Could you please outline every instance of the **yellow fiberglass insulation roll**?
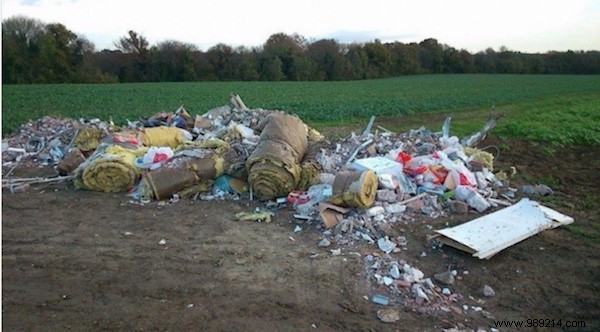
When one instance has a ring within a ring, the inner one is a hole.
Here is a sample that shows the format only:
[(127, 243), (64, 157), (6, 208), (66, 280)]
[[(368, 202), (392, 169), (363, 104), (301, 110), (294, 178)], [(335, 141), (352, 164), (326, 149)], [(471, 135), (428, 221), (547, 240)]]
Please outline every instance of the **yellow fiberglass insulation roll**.
[(170, 147), (174, 149), (183, 143), (190, 140), (186, 135), (185, 131), (179, 128), (175, 127), (159, 126), (160, 127), (143, 128), (139, 135), (139, 138), (142, 144), (145, 146)]
[(307, 151), (307, 126), (297, 117), (278, 112), (270, 114), (262, 120), (257, 127), (261, 132), (259, 143), (256, 148), (246, 161), (246, 168), (248, 172), (248, 180), (257, 198), (261, 200), (266, 200), (282, 196), (287, 196), (289, 192), (297, 188), (302, 176), (302, 170), (300, 163)]
[(332, 203), (337, 205), (354, 208), (367, 208), (373, 205), (375, 199), (378, 186), (378, 179), (375, 173), (371, 170), (364, 171), (340, 171), (336, 176), (332, 188), (333, 194), (330, 199)]
[(77, 148), (83, 151), (90, 151), (96, 149), (100, 143), (103, 135), (103, 130), (100, 129), (93, 126), (88, 126), (79, 130), (77, 134), (73, 140), (73, 145)]
[(80, 188), (97, 191), (110, 192), (119, 192), (126, 191), (135, 186), (139, 179), (140, 175), (140, 170), (134, 163), (136, 157), (141, 156), (148, 150), (144, 148), (133, 150), (124, 148), (117, 145), (100, 145), (89, 159), (77, 168), (76, 173), (75, 185)]

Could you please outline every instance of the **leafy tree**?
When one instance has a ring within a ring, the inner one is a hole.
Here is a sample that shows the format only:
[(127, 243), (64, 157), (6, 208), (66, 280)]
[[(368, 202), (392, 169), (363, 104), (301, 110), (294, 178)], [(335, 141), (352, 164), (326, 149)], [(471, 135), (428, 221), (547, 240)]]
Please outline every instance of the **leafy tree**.
[(124, 53), (128, 53), (139, 54), (141, 55), (147, 53), (149, 44), (147, 40), (144, 36), (138, 34), (137, 32), (130, 30), (127, 36), (120, 38), (118, 42), (115, 43), (115, 46)]
[(152, 75), (149, 72), (150, 67), (149, 44), (146, 38), (134, 31), (130, 30), (127, 36), (120, 38), (118, 42), (115, 43), (116, 48), (121, 51), (123, 56), (118, 57), (121, 63), (121, 67), (119, 73), (119, 78), (121, 82), (141, 82), (148, 81)]
[(478, 69), (479, 72), (484, 73), (497, 73), (496, 62), (496, 52), (491, 48), (487, 48), (484, 52), (480, 52), (475, 55), (474, 59), (475, 65)]
[(258, 54), (258, 50), (250, 50), (244, 47), (239, 47), (235, 50), (238, 56), (239, 68), (239, 79), (246, 81), (256, 81), (260, 79), (259, 69)]
[(75, 69), (74, 77), (72, 81), (79, 83), (114, 83), (118, 82), (117, 77), (108, 73), (103, 72), (100, 68), (96, 55), (95, 45), (85, 37), (78, 36), (75, 42), (77, 45), (76, 49), (81, 53), (81, 60)]
[(475, 71), (474, 57), (468, 51), (463, 49), (464, 50), (459, 51), (460, 63), (460, 67), (462, 71), (462, 73), (474, 73)]
[(32, 63), (39, 39), (44, 32), (45, 25), (41, 21), (23, 16), (13, 16), (2, 21), (2, 65), (3, 75), (2, 79), (3, 83), (31, 83), (34, 79), (36, 67), (32, 65)]
[(150, 79), (153, 81), (169, 81), (173, 82), (184, 81), (194, 81), (198, 79), (193, 56), (194, 52), (198, 51), (194, 45), (172, 40), (168, 40), (159, 43), (150, 49), (151, 62)]
[(470, 73), (474, 72), (474, 65), (473, 58), (470, 53), (465, 50), (458, 51), (454, 48), (447, 45), (443, 45), (443, 51), (444, 73)]
[[(283, 73), (283, 77), (282, 80), (296, 80), (298, 79), (296, 71), (298, 67), (297, 63), (301, 57), (306, 43), (303, 37), (302, 37), (297, 34), (291, 35), (287, 35), (283, 33), (278, 33), (270, 36), (264, 45), (263, 52), (267, 59), (274, 58), (278, 58), (281, 63), (281, 69)], [(275, 64), (275, 60), (268, 60)]]
[(332, 39), (322, 39), (308, 45), (306, 53), (307, 56), (314, 65), (314, 72), (311, 79), (320, 80), (341, 80), (347, 78), (348, 72), (348, 63), (342, 52), (342, 47), (338, 42)]
[(348, 47), (348, 51), (345, 56), (350, 66), (350, 79), (356, 80), (361, 79), (367, 79), (367, 69), (369, 60), (367, 55), (360, 44), (353, 44)]
[(366, 74), (367, 78), (379, 78), (391, 76), (390, 75), (392, 64), (392, 54), (378, 39), (373, 42), (367, 43), (363, 46), (363, 50), (367, 57), (366, 62)]
[(235, 59), (235, 53), (232, 47), (221, 43), (209, 49), (206, 55), (209, 62), (210, 63), (217, 78), (221, 80), (235, 80), (238, 76), (239, 67), (236, 68)]
[(523, 57), (519, 54), (515, 52), (510, 51), (506, 46), (502, 46), (497, 54), (496, 59), (496, 71), (499, 73), (515, 73), (522, 74), (527, 72), (525, 65), (523, 61)]
[(436, 39), (432, 38), (429, 38), (422, 41), (419, 45), (421, 47), (420, 58), (422, 68), (424, 69), (429, 73), (442, 73), (444, 70), (444, 62), (443, 49)]
[(414, 43), (406, 44), (396, 42), (387, 46), (392, 55), (392, 63), (390, 73), (392, 76), (420, 74), (422, 70), (419, 59), (420, 46)]
[(57, 23), (46, 25), (45, 33), (40, 37), (39, 46), (36, 51), (37, 64), (39, 65), (40, 73), (35, 82), (44, 83), (53, 83), (70, 82), (75, 80), (74, 74), (77, 66), (83, 62), (83, 43), (79, 42), (76, 34), (67, 29), (64, 25)]
[(260, 79), (266, 81), (280, 81), (285, 79), (285, 75), (283, 69), (283, 63), (279, 57), (275, 56), (265, 57), (261, 58), (260, 71)]
[(17, 16), (3, 21), (2, 35), (3, 39), (3, 83), (58, 83), (79, 81), (78, 75), (84, 62), (84, 52), (93, 50), (93, 45), (84, 38), (79, 37), (60, 23), (44, 24), (39, 21), (21, 16)]

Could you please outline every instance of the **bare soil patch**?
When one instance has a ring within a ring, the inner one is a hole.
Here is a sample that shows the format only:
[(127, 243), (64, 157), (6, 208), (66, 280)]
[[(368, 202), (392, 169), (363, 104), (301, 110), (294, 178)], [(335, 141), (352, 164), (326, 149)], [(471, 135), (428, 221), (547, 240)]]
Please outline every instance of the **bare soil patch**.
[[(450, 247), (434, 248), (425, 238), (436, 229), (473, 219), (474, 215), (415, 220), (401, 229), (409, 242), (407, 251), (392, 255), (419, 268), (428, 276), (449, 269), (456, 269), (462, 277), (452, 289), (465, 297), (464, 304), (482, 307), (495, 316), (491, 319), (471, 310), (462, 314), (439, 312), (425, 314), (402, 309), (400, 321), (386, 324), (376, 317), (381, 307), (364, 298), (379, 290), (365, 279), (364, 255), (378, 251), (377, 247), (364, 244), (333, 246), (342, 249), (342, 255), (336, 256), (317, 246), (323, 233), (314, 225), (294, 234), (295, 221), (292, 208), (279, 210), (270, 224), (235, 221), (234, 213), (251, 210), (264, 204), (247, 201), (181, 201), (166, 205), (153, 202), (142, 206), (130, 203), (125, 194), (109, 194), (76, 190), (71, 183), (32, 186), (28, 191), (14, 194), (4, 191), (2, 198), (2, 328), (11, 331), (61, 330), (141, 330), (380, 331), (440, 330), (452, 326), (480, 327), (489, 330), (495, 320), (557, 319), (585, 321), (585, 330), (600, 330), (600, 228), (600, 185), (597, 178), (600, 167), (600, 147), (570, 147), (554, 149), (515, 140), (492, 138), (482, 144), (499, 146), (502, 152), (495, 166), (503, 170), (515, 165), (518, 171), (513, 185), (542, 182), (552, 187), (556, 194), (539, 200), (546, 205), (575, 218), (573, 225), (543, 232), (503, 251), (489, 260), (482, 261)], [(495, 297), (484, 298), (480, 291), (486, 283), (496, 291)], [(41, 170), (16, 170), (14, 175), (39, 175)]]

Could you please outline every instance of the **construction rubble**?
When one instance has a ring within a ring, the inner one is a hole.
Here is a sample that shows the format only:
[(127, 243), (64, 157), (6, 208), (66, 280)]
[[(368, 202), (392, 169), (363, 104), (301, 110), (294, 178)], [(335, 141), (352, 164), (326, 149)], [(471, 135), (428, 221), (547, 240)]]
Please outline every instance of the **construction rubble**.
[[(449, 285), (432, 276), (426, 276), (417, 268), (392, 255), (407, 249), (407, 239), (394, 231), (412, 223), (417, 219), (442, 217), (448, 214), (480, 214), (515, 204), (521, 192), (510, 185), (511, 172), (494, 172), (494, 153), (475, 147), (496, 124), (498, 118), (492, 119), (478, 132), (462, 139), (450, 135), (450, 117), (437, 132), (422, 128), (397, 134), (381, 127), (372, 131), (373, 118), (363, 133), (350, 135), (336, 142), (330, 142), (296, 116), (277, 111), (247, 108), (238, 96), (232, 94), (229, 104), (192, 117), (182, 106), (174, 112), (162, 112), (119, 127), (110, 121), (61, 119), (47, 117), (24, 124), (15, 134), (2, 140), (3, 186), (13, 192), (25, 190), (35, 182), (72, 181), (77, 188), (105, 192), (124, 192), (137, 204), (146, 204), (153, 200), (204, 199), (248, 199), (264, 201), (264, 209), (238, 214), (238, 220), (271, 221), (277, 210), (286, 207), (293, 209), (297, 224), (316, 227), (324, 233), (319, 246), (336, 254), (342, 245), (354, 243), (370, 244), (376, 248), (373, 253), (363, 257), (367, 277), (376, 289), (386, 289), (386, 294), (374, 294), (371, 300), (381, 305), (404, 305), (419, 311), (439, 310), (460, 313), (469, 309), (486, 313), (482, 308), (468, 308), (460, 304), (463, 296), (452, 292)], [(16, 166), (25, 167), (53, 166), (57, 171), (57, 177), (17, 179), (10, 176)], [(523, 189), (531, 193), (552, 194), (551, 188), (529, 186)], [(334, 245), (339, 249), (327, 249)]]

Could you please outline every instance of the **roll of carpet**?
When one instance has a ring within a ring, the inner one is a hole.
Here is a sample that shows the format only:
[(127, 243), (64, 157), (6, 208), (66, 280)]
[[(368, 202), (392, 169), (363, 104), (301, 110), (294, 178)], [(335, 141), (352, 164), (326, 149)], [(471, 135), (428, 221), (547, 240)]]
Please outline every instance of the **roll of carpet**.
[(334, 204), (346, 207), (357, 208), (363, 209), (372, 206), (375, 199), (378, 186), (378, 179), (375, 173), (371, 170), (367, 170), (365, 171), (340, 171), (336, 176), (333, 185), (333, 194), (330, 198), (330, 202)]

